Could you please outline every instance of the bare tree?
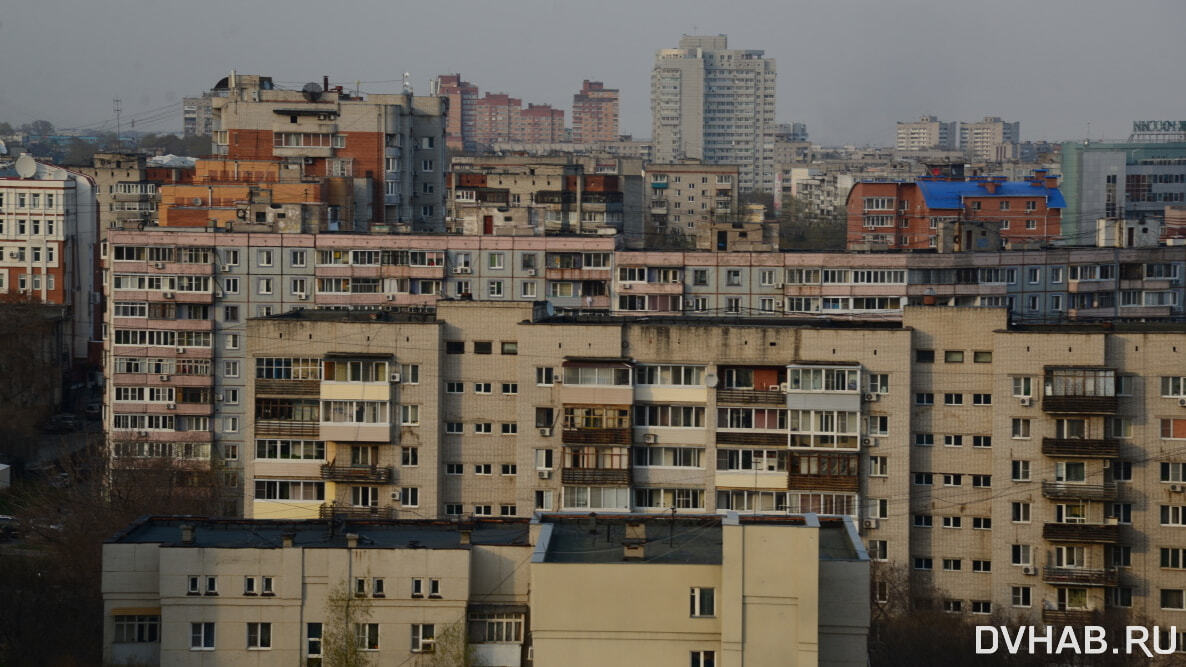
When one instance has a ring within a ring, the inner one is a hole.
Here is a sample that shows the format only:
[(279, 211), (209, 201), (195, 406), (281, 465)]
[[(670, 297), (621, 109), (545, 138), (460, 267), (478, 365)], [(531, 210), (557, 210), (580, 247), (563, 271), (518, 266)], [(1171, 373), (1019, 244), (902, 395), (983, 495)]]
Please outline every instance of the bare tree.
[(347, 582), (343, 581), (328, 592), (326, 604), (326, 620), (322, 628), (322, 652), (324, 664), (328, 667), (359, 667), (371, 664), (369, 654), (361, 650), (358, 632), (358, 627), (368, 621), (371, 615), (371, 601), (367, 598), (354, 596)]

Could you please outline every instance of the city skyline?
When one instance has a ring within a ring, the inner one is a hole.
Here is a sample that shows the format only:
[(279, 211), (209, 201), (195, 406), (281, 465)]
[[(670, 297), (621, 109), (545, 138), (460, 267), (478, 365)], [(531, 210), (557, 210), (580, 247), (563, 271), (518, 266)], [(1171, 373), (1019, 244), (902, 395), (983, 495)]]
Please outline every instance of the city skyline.
[[(137, 129), (162, 132), (179, 130), (181, 112), (148, 122), (150, 110), (178, 105), (182, 97), (206, 90), (229, 71), (272, 75), (279, 85), (296, 87), (325, 75), (348, 88), (360, 80), (363, 92), (396, 92), (407, 70), (418, 94), (428, 92), (428, 81), (439, 73), (458, 72), (481, 87), (568, 110), (573, 90), (584, 79), (600, 80), (621, 90), (621, 132), (643, 138), (650, 134), (649, 77), (654, 52), (675, 42), (681, 34), (727, 34), (736, 45), (761, 50), (782, 64), (777, 105), (779, 122), (803, 121), (817, 142), (891, 145), (896, 122), (927, 114), (970, 122), (989, 114), (1023, 122), (1022, 140), (1086, 138), (1113, 138), (1127, 136), (1131, 120), (1173, 119), (1186, 100), (1180, 91), (1147, 87), (1149, 81), (1170, 80), (1184, 48), (1170, 31), (1186, 8), (1165, 2), (1146, 2), (1140, 11), (1097, 3), (1083, 4), (1049, 3), (1000, 2), (988, 7), (957, 7), (922, 1), (896, 6), (855, 2), (793, 8), (751, 2), (749, 12), (719, 11), (703, 3), (687, 3), (679, 24), (670, 20), (669, 6), (632, 6), (628, 14), (604, 7), (595, 12), (526, 0), (498, 10), (468, 3), (394, 10), (380, 5), (356, 10), (368, 19), (344, 33), (355, 47), (328, 57), (317, 48), (285, 49), (270, 40), (249, 40), (253, 24), (309, 35), (316, 15), (296, 4), (280, 18), (267, 7), (234, 7), (217, 1), (207, 12), (185, 15), (186, 34), (168, 28), (183, 16), (179, 6), (148, 15), (87, 6), (68, 6), (76, 21), (55, 24), (55, 47), (32, 69), (21, 56), (45, 45), (40, 30), (66, 3), (17, 6), (0, 23), (6, 57), (0, 60), (0, 73), (9, 92), (0, 99), (0, 117), (14, 125), (43, 118), (63, 127), (114, 126), (111, 98), (122, 99), (125, 120), (142, 113)], [(506, 40), (443, 40), (431, 26), (452, 23), (459, 15)], [(1106, 52), (1098, 44), (1139, 30), (1141, 39)], [(391, 26), (420, 25), (408, 34), (392, 40)], [(582, 30), (539, 31), (541, 21)], [(136, 39), (112, 41), (112, 34), (135, 34)], [(1108, 95), (1101, 95), (1099, 81), (1109, 81)], [(861, 48), (837, 47), (845, 39)], [(615, 46), (597, 42), (606, 34)]]

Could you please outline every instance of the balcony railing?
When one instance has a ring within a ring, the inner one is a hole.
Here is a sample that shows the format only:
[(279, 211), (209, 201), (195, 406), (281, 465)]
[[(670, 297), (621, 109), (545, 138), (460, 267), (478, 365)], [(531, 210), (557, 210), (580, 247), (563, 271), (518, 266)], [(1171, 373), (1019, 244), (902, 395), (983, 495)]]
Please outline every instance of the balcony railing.
[(564, 468), (561, 472), (561, 479), (563, 484), (586, 485), (604, 485), (627, 486), (631, 484), (631, 469), (572, 468)]
[(859, 491), (859, 478), (855, 475), (818, 475), (789, 473), (788, 478), (788, 490), (815, 490), (851, 492), (855, 493)]
[(1046, 566), (1043, 571), (1043, 580), (1048, 583), (1055, 584), (1075, 584), (1095, 586), (1114, 586), (1118, 584), (1119, 576), (1116, 569), (1094, 569), (1059, 567)]
[(562, 443), (567, 444), (620, 445), (631, 445), (633, 436), (631, 428), (566, 428), (562, 432)]
[(320, 431), (320, 422), (273, 420), (257, 420), (255, 424), (255, 432), (257, 436), (298, 437), (307, 437), (318, 438)]
[(1118, 399), (1114, 396), (1043, 396), (1042, 407), (1044, 412), (1071, 414), (1077, 413), (1088, 414), (1111, 414), (1116, 412), (1118, 408)]
[(786, 405), (786, 395), (780, 391), (747, 390), (741, 389), (719, 389), (717, 393), (717, 403), (781, 405)]
[(391, 506), (359, 507), (335, 502), (321, 505), (319, 509), (319, 518), (324, 519), (330, 519), (339, 517), (353, 519), (391, 519), (395, 517), (395, 508)]
[(1114, 543), (1119, 542), (1119, 526), (1111, 524), (1065, 523), (1045, 523), (1043, 530), (1043, 536), (1045, 540), (1065, 542)]
[(1081, 484), (1060, 482), (1042, 481), (1042, 488), (1043, 496), (1050, 499), (1065, 499), (1110, 501), (1117, 498), (1117, 487), (1115, 483), (1097, 484)]
[(1080, 626), (1092, 624), (1096, 620), (1094, 611), (1089, 609), (1042, 609), (1042, 619), (1044, 623), (1052, 625), (1063, 625)]
[(784, 432), (767, 433), (757, 432), (718, 431), (715, 436), (716, 442), (722, 444), (763, 446), (784, 448), (788, 446), (788, 433)]
[(384, 484), (392, 483), (393, 478), (393, 468), (389, 466), (372, 466), (338, 465), (334, 463), (321, 465), (321, 475), (322, 479), (339, 482), (379, 483)]
[(1042, 453), (1047, 456), (1110, 459), (1117, 458), (1119, 453), (1119, 441), (1111, 439), (1075, 439), (1043, 438), (1042, 445)]
[(256, 379), (255, 393), (258, 397), (262, 395), (281, 396), (319, 396), (320, 382), (316, 380), (292, 380)]

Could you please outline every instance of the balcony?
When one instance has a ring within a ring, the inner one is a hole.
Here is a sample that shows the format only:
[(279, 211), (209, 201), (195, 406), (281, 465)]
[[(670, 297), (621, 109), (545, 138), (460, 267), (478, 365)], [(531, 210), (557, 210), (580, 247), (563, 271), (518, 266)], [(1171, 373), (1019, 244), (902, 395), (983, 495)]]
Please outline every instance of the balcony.
[(1042, 445), (1042, 453), (1047, 456), (1062, 457), (1114, 459), (1118, 457), (1119, 451), (1119, 441), (1110, 439), (1073, 439), (1043, 438)]
[(778, 406), (784, 406), (787, 397), (782, 391), (767, 391), (736, 389), (719, 389), (717, 393), (717, 404), (736, 404), (749, 405), (754, 404)]
[(393, 482), (393, 467), (387, 466), (339, 465), (332, 462), (321, 466), (321, 475), (322, 479), (338, 482), (372, 483), (387, 484)]
[(318, 397), (320, 392), (320, 382), (315, 380), (289, 380), (257, 379), (255, 385), (255, 396), (307, 396)]
[(1042, 481), (1042, 495), (1049, 499), (1054, 499), (1110, 501), (1117, 499), (1117, 487), (1115, 483), (1097, 484), (1083, 484), (1059, 482)]
[(603, 485), (628, 486), (631, 482), (631, 469), (575, 468), (564, 468), (561, 472), (561, 480), (563, 484), (578, 485)]
[(1114, 414), (1118, 409), (1118, 398), (1114, 396), (1058, 396), (1048, 395), (1043, 397), (1042, 406), (1043, 411), (1051, 413), (1070, 414)]
[(632, 428), (565, 428), (562, 432), (562, 443), (567, 444), (612, 445), (631, 445), (633, 441)]
[(384, 519), (395, 519), (395, 508), (391, 506), (358, 507), (335, 502), (321, 505), (319, 509), (319, 518), (324, 519), (342, 518), (363, 520)]
[(1097, 621), (1094, 611), (1089, 609), (1042, 609), (1042, 616), (1043, 623), (1053, 625), (1061, 625), (1080, 626), (1092, 624)]
[(759, 432), (725, 431), (717, 431), (716, 436), (716, 442), (720, 444), (747, 445), (784, 448), (788, 446), (789, 439), (787, 432), (777, 432), (773, 433)]
[(668, 211), (668, 203), (664, 200), (653, 200), (650, 205), (650, 212), (653, 214), (666, 214)]
[(1043, 569), (1043, 580), (1050, 584), (1074, 584), (1094, 586), (1118, 586), (1119, 577), (1117, 569), (1094, 569), (1059, 567), (1052, 567), (1048, 566)]
[(277, 420), (256, 420), (255, 425), (255, 432), (256, 436), (277, 437), (305, 437), (318, 438), (320, 431), (320, 422)]
[(793, 490), (816, 490), (850, 492), (855, 493), (859, 491), (859, 478), (855, 475), (818, 475), (789, 473), (788, 478), (788, 489)]
[(1111, 544), (1119, 542), (1119, 526), (1114, 524), (1060, 523), (1045, 523), (1043, 529), (1043, 538), (1050, 541), (1065, 542), (1077, 542)]

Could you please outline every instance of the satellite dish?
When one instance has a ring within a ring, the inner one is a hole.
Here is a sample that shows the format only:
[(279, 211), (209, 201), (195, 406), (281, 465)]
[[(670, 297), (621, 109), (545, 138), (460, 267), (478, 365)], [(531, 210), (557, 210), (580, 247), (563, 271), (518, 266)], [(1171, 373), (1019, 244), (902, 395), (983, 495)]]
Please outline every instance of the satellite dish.
[(316, 101), (320, 98), (323, 92), (321, 85), (315, 82), (309, 82), (304, 85), (302, 89), (302, 93), (307, 100), (311, 102)]
[(718, 383), (718, 379), (716, 375), (717, 374), (709, 373), (705, 375), (705, 383), (706, 387), (711, 388), (715, 388)]
[(19, 156), (15, 163), (15, 168), (17, 173), (20, 178), (25, 179), (33, 178), (37, 172), (37, 164), (33, 157), (26, 153)]

